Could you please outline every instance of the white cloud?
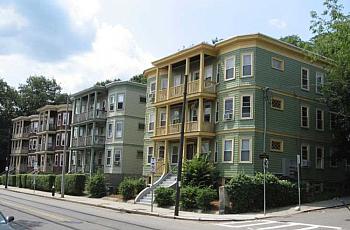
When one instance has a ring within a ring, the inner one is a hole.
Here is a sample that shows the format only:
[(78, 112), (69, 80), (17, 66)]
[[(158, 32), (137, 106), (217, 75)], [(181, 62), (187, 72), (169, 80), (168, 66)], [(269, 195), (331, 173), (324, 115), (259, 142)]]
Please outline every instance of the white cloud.
[(22, 28), (27, 25), (27, 21), (24, 17), (17, 13), (15, 9), (13, 7), (9, 6), (7, 7), (1, 7), (0, 10), (0, 29), (7, 29), (14, 28), (18, 30)]
[(287, 27), (287, 23), (281, 19), (275, 18), (271, 19), (270, 18), (269, 23), (270, 25), (279, 29), (285, 29)]
[(92, 46), (92, 50), (83, 54), (73, 55), (63, 61), (56, 63), (41, 62), (30, 59), (22, 55), (0, 55), (0, 76), (5, 78), (11, 85), (16, 86), (20, 83), (25, 83), (25, 79), (30, 75), (44, 75), (50, 77), (54, 77), (62, 86), (65, 92), (72, 93), (90, 86), (96, 82), (107, 79), (120, 78), (123, 80), (127, 80), (134, 74), (142, 73), (143, 70), (151, 65), (151, 61), (154, 59), (152, 55), (144, 51), (136, 42), (131, 32), (127, 29), (119, 25), (114, 26), (105, 24), (98, 24), (96, 30), (96, 36)]

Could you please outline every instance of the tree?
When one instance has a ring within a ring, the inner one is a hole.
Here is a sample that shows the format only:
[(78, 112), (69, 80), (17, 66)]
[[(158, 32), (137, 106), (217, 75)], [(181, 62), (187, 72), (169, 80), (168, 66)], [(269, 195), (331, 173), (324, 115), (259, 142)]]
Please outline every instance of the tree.
[(4, 80), (0, 78), (0, 171), (3, 171), (5, 166), (5, 157), (9, 154), (10, 150), (11, 134), (11, 127), (12, 123), (11, 120), (17, 116), (18, 110), (18, 99), (19, 99), (17, 91), (13, 88), (8, 85)]
[(147, 78), (142, 74), (138, 74), (140, 75), (136, 75), (131, 78), (130, 81), (139, 83), (146, 84), (147, 82)]
[(324, 2), (325, 10), (320, 14), (314, 11), (310, 13), (312, 18), (310, 29), (314, 35), (313, 40), (314, 45), (313, 50), (317, 53), (329, 58), (330, 64), (325, 67), (327, 75), (327, 80), (323, 90), (326, 103), (332, 111), (337, 111), (336, 127), (333, 131), (334, 138), (333, 142), (336, 152), (334, 153), (340, 157), (340, 158), (345, 157), (350, 161), (350, 75), (350, 19), (350, 15), (343, 12), (343, 6), (337, 2), (339, 0), (325, 0)]
[(280, 40), (287, 43), (291, 44), (297, 47), (311, 51), (312, 51), (313, 47), (313, 43), (309, 41), (304, 41), (297, 35), (288, 35), (290, 36), (281, 37)]
[(45, 105), (50, 104), (62, 103), (65, 102), (61, 94), (61, 86), (57, 83), (55, 79), (49, 79), (43, 76), (31, 76), (26, 80), (26, 84), (22, 84), (19, 86), (20, 104), (20, 110), (23, 115), (30, 115), (35, 114), (37, 109)]
[(119, 79), (116, 78), (112, 80), (110, 80), (108, 79), (104, 81), (98, 82), (94, 85), (99, 86), (105, 86), (110, 83), (120, 81), (122, 80), (118, 78)]

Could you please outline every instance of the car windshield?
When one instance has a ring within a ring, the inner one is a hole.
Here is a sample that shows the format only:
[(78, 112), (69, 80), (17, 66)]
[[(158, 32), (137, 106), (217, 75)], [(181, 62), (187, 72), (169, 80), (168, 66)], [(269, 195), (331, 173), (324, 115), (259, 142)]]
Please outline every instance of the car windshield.
[(4, 216), (3, 216), (1, 212), (0, 213), (0, 224), (6, 224), (6, 220)]

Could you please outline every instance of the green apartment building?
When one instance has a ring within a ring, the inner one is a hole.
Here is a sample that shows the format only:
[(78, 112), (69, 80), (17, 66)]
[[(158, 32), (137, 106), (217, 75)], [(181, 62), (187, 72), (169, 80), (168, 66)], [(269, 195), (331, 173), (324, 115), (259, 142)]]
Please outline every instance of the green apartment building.
[(144, 128), (144, 118), (146, 99), (146, 86), (138, 83), (126, 81), (109, 83), (105, 86), (96, 86), (80, 91), (73, 95), (73, 105), (72, 136), (70, 149), (69, 166), (69, 172), (78, 172), (91, 174), (99, 170), (103, 172), (108, 182), (115, 187), (125, 176), (140, 176), (142, 173), (143, 140)]
[[(332, 160), (331, 132), (334, 116), (322, 102), (322, 86), (326, 80), (324, 68), (328, 61), (322, 57), (312, 63), (306, 51), (262, 34), (252, 34), (233, 37), (219, 42), (214, 45), (203, 43), (193, 46), (155, 61), (152, 68), (146, 70), (148, 99), (146, 107), (146, 121), (143, 176), (150, 178), (150, 159), (154, 156), (157, 160), (156, 174), (159, 178), (158, 184), (175, 175), (179, 148), (181, 113), (184, 85), (184, 76), (188, 75), (186, 114), (185, 118), (185, 141), (183, 158), (189, 160), (200, 154), (209, 154), (220, 173), (220, 183), (225, 185), (225, 181), (238, 173), (254, 174), (263, 170), (262, 161), (258, 156), (264, 152), (264, 104), (267, 103), (266, 116), (266, 152), (269, 156), (269, 172), (284, 177), (293, 177), (296, 164), (297, 154), (301, 154), (302, 164), (301, 172), (303, 180), (323, 191), (323, 185), (341, 181), (350, 165), (346, 162)], [(168, 183), (169, 187), (175, 183)]]

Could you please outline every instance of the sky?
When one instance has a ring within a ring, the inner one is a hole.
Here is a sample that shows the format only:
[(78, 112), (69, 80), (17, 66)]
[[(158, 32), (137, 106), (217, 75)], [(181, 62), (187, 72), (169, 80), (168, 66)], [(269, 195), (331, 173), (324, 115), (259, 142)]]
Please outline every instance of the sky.
[[(237, 35), (256, 33), (262, 33), (277, 38), (297, 33), (304, 40), (309, 39), (312, 35), (309, 29), (311, 17), (309, 12), (313, 10), (319, 13), (323, 10), (322, 0), (215, 0), (59, 0), (0, 0), (0, 77), (13, 87), (17, 87), (25, 82), (28, 77), (34, 75), (42, 75), (55, 79), (62, 87), (64, 92), (73, 93), (93, 85), (98, 81), (117, 78), (127, 80), (134, 75), (142, 73), (144, 69), (151, 67), (151, 62), (186, 47), (205, 41), (210, 42), (215, 37), (223, 39)], [(349, 12), (350, 4), (349, 0), (342, 0), (346, 12)]]

